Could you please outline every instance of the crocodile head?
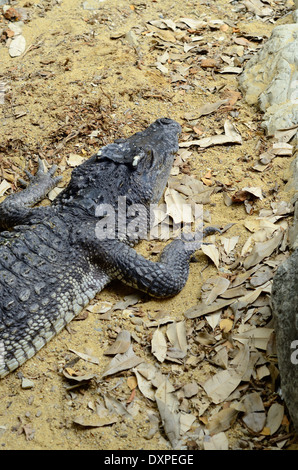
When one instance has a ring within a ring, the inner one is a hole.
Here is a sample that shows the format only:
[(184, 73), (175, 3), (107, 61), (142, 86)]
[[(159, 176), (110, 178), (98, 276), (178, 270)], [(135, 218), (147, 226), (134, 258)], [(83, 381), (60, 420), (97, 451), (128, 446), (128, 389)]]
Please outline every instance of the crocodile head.
[[(168, 118), (161, 118), (152, 123), (148, 128), (141, 132), (139, 132), (127, 139), (118, 139), (114, 143), (102, 148), (98, 153), (97, 156), (100, 161), (108, 160), (126, 168), (122, 174), (126, 181), (121, 182), (127, 189), (131, 193), (135, 193), (138, 201), (135, 202), (154, 203), (158, 202), (161, 197), (167, 182), (174, 159), (175, 154), (178, 150), (178, 137), (181, 131), (181, 126), (173, 120)], [(116, 173), (121, 177), (121, 171)]]
[(137, 133), (126, 139), (118, 139), (113, 143), (101, 148), (98, 153), (94, 155), (85, 162), (73, 170), (70, 185), (54, 200), (54, 205), (73, 206), (77, 212), (81, 209), (92, 217), (99, 204), (109, 204), (115, 207), (119, 197), (125, 196), (128, 205), (136, 203), (142, 204), (147, 207), (158, 202), (161, 197), (167, 182), (174, 159), (175, 154), (178, 150), (178, 137), (181, 131), (180, 125), (172, 119), (162, 118), (157, 120), (143, 131)]

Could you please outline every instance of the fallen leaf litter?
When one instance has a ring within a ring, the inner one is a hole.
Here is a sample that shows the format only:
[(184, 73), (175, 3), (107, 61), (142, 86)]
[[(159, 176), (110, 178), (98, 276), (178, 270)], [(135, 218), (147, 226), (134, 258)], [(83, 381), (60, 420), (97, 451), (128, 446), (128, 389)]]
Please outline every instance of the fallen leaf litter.
[[(180, 209), (185, 202), (204, 205), (204, 222), (223, 227), (232, 222), (223, 235), (211, 235), (191, 268), (191, 279), (181, 297), (160, 303), (126, 291), (122, 286), (110, 287), (90, 305), (85, 319), (69, 326), (70, 335), (65, 331), (18, 372), (0, 383), (0, 392), (7, 409), (0, 412), (0, 437), (6, 448), (136, 448), (136, 435), (141, 447), (149, 449), (191, 448), (200, 449), (282, 449), (291, 438), (289, 421), (276, 385), (278, 376), (270, 302), (271, 279), (279, 264), (288, 256), (287, 235), (293, 208), (282, 192), (284, 160), (292, 156), (293, 129), (267, 139), (259, 129), (259, 119), (242, 102), (235, 77), (241, 72), (243, 64), (262, 44), (270, 34), (273, 10), (264, 2), (242, 2), (237, 6), (218, 1), (219, 6), (201, 8), (199, 15), (192, 4), (176, 12), (167, 1), (162, 8), (158, 4), (134, 3), (133, 8), (108, 2), (96, 10), (52, 0), (28, 7), (3, 10), (0, 57), (4, 64), (0, 79), (6, 82), (6, 103), (0, 110), (5, 123), (4, 139), (0, 144), (0, 200), (17, 188), (17, 180), (26, 164), (32, 169), (32, 154), (57, 163), (64, 179), (58, 192), (69, 178), (71, 168), (79, 164), (101, 145), (139, 129), (162, 111), (173, 114), (184, 126), (180, 146), (159, 217), (161, 232), (180, 223), (192, 224), (196, 221)], [(82, 24), (74, 35), (68, 29), (52, 31), (50, 41), (44, 28), (41, 37), (33, 36), (29, 26), (68, 14), (74, 6)], [(96, 34), (103, 42), (103, 60), (97, 68), (91, 59), (92, 76), (83, 84), (82, 78), (76, 78), (77, 60), (67, 57), (81, 49), (93, 54)], [(68, 73), (71, 90), (59, 104), (59, 97), (65, 90), (64, 80)], [(158, 242), (150, 241), (143, 250), (158, 254)], [(275, 18), (285, 13), (283, 5), (274, 1)], [(133, 55), (134, 61), (122, 76), (123, 62)], [(239, 155), (233, 165), (225, 162), (232, 151)], [(22, 72), (11, 59), (24, 56)], [(45, 95), (37, 88), (41, 83), (50, 84)], [(255, 24), (264, 26), (263, 34), (253, 32)], [(19, 82), (32, 80), (31, 91)], [(8, 398), (17, 387), (21, 390), (18, 397)], [(61, 58), (57, 59), (54, 47), (61, 47)], [(56, 97), (51, 90), (52, 80), (58, 88)], [(41, 117), (46, 106), (50, 118)], [(225, 209), (230, 211), (226, 218), (219, 215)], [(15, 29), (16, 20), (25, 22)], [(224, 8), (230, 8), (228, 21)], [(35, 107), (29, 106), (33, 95)], [(113, 76), (123, 79), (114, 83)], [(151, 79), (143, 81), (142, 73)], [(26, 99), (21, 98), (26, 88)]]

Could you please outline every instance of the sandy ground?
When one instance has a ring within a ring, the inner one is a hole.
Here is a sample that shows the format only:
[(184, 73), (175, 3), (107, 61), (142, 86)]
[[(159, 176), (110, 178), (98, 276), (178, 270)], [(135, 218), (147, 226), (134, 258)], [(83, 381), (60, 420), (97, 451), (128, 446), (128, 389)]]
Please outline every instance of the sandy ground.
[[(226, 0), (206, 2), (182, 2), (137, 0), (132, 2), (105, 0), (97, 11), (84, 9), (80, 0), (64, 0), (58, 1), (32, 0), (16, 4), (30, 11), (30, 21), (26, 21), (22, 31), (26, 41), (26, 51), (22, 56), (11, 59), (3, 41), (0, 45), (0, 80), (8, 82), (9, 88), (4, 105), (0, 106), (0, 124), (1, 128), (0, 157), (14, 190), (18, 190), (17, 178), (23, 176), (22, 169), (26, 166), (34, 172), (37, 154), (51, 164), (56, 162), (63, 177), (62, 187), (68, 181), (71, 170), (66, 160), (71, 152), (86, 158), (103, 145), (142, 129), (158, 117), (167, 116), (177, 120), (183, 127), (182, 139), (186, 139), (192, 129), (185, 119), (185, 114), (195, 112), (202, 104), (224, 98), (227, 90), (237, 91), (237, 74), (218, 74), (199, 65), (194, 57), (182, 59), (181, 49), (172, 44), (171, 51), (177, 54), (177, 60), (167, 66), (181, 72), (181, 64), (190, 68), (185, 81), (173, 82), (169, 73), (162, 73), (156, 66), (157, 55), (162, 55), (165, 49), (157, 49), (152, 32), (159, 29), (147, 25), (149, 20), (164, 18), (175, 20), (180, 17), (197, 18), (205, 16), (226, 21), (227, 28), (202, 30), (206, 58), (223, 55), (233, 44), (231, 37), (237, 29), (241, 32), (262, 28), (262, 34), (270, 35), (274, 23), (252, 20), (248, 23), (243, 13), (235, 13), (232, 3)], [(80, 369), (100, 375), (111, 359), (102, 354), (122, 328), (130, 330), (140, 339), (134, 342), (134, 350), (140, 356), (153, 361), (149, 344), (151, 332), (140, 323), (134, 324), (129, 313), (116, 311), (110, 320), (101, 320), (98, 314), (90, 313), (85, 320), (74, 322), (21, 368), (0, 382), (0, 446), (6, 449), (171, 449), (161, 426), (151, 439), (146, 438), (150, 426), (147, 411), (156, 407), (137, 391), (134, 399), (135, 411), (131, 421), (120, 417), (113, 426), (87, 428), (74, 425), (74, 417), (93, 413), (97, 401), (107, 392), (113, 395), (125, 404), (132, 394), (126, 379), (133, 374), (130, 370), (118, 376), (92, 382), (87, 387), (68, 389), (69, 384), (60, 371), (73, 356), (69, 349), (91, 352), (100, 359), (100, 365), (82, 364)], [(260, 126), (260, 115), (240, 98), (232, 109), (201, 117), (198, 121), (198, 136), (212, 135), (221, 129), (226, 118), (231, 116), (243, 140), (242, 145), (217, 146), (202, 150), (194, 148), (187, 162), (188, 171), (199, 179), (211, 170), (214, 179), (237, 189), (247, 186), (261, 186), (266, 197), (254, 204), (254, 215), (261, 208), (268, 208), (275, 192), (270, 191), (278, 186), (278, 200), (289, 200), (289, 194), (284, 191), (283, 175), (290, 162), (290, 158), (276, 158), (268, 171), (262, 172), (251, 171), (257, 156), (269, 146)], [(204, 254), (198, 253), (198, 262), (191, 264), (189, 280), (181, 293), (172, 299), (161, 301), (142, 299), (140, 305), (145, 318), (163, 310), (177, 320), (183, 320), (185, 311), (199, 301), (202, 283), (217, 272)], [(229, 236), (240, 235), (239, 246), (243, 245), (249, 234), (243, 225), (248, 216), (243, 205), (225, 206), (221, 193), (216, 193), (207, 207), (211, 215), (211, 222), (222, 227), (232, 222)], [(193, 380), (199, 382), (207, 378), (212, 366), (204, 361), (197, 367), (180, 367), (167, 362), (158, 365), (164, 374), (170, 374), (177, 387)], [(114, 282), (97, 296), (93, 303), (116, 302), (133, 291)], [(250, 436), (237, 421), (227, 432), (230, 448), (237, 448), (239, 439)], [(34, 388), (21, 389), (21, 376), (33, 380)], [(150, 245), (144, 242), (139, 249), (144, 253), (150, 253)], [(91, 131), (98, 131), (97, 135), (90, 137)]]

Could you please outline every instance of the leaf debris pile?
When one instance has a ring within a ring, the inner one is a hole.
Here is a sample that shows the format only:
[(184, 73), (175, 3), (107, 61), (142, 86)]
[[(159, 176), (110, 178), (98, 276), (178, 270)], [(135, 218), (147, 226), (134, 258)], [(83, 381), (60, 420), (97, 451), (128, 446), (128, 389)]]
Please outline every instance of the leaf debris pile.
[[(49, 442), (57, 435), (67, 449), (69, 444), (111, 448), (138, 448), (139, 444), (150, 449), (280, 449), (292, 442), (292, 428), (280, 394), (270, 301), (272, 278), (278, 266), (288, 255), (287, 237), (293, 206), (280, 195), (281, 178), (275, 177), (285, 159), (293, 157), (292, 141), (297, 129), (289, 129), (268, 140), (260, 129), (259, 115), (248, 111), (237, 88), (237, 77), (247, 61), (269, 36), (273, 24), (292, 7), (281, 2), (242, 1), (222, 6), (204, 4), (200, 13), (184, 5), (185, 13), (144, 1), (116, 7), (103, 1), (101, 10), (75, 10), (76, 18), (85, 31), (71, 31), (62, 25), (30, 41), (26, 27), (54, 12), (58, 18), (63, 5), (58, 2), (41, 0), (38, 5), (25, 6), (27, 18), (16, 37), (22, 34), (26, 41), (26, 49), (21, 52), (22, 67), (14, 66), (13, 58), (0, 73), (0, 81), (6, 83), (5, 102), (0, 111), (5, 130), (0, 146), (0, 201), (16, 188), (23, 169), (33, 170), (35, 155), (57, 165), (63, 177), (58, 193), (69, 179), (70, 171), (99, 147), (142, 128), (165, 112), (183, 124), (180, 147), (157, 219), (162, 233), (170, 226), (174, 237), (179, 224), (194, 226), (196, 219), (183, 211), (183, 204), (203, 205), (203, 223), (217, 224), (223, 233), (210, 236), (196, 256), (201, 273), (197, 271), (197, 298), (189, 305), (185, 296), (175, 298), (179, 312), (170, 304), (150, 301), (138, 293), (116, 295), (112, 289), (99, 296), (69, 328), (14, 375), (9, 376), (1, 392), (7, 407), (0, 417), (0, 437), (12, 439), (16, 435), (41, 448), (44, 429), (52, 433)], [(16, 17), (7, 18), (0, 10), (1, 52), (9, 52)], [(154, 259), (164, 245), (153, 239), (146, 249)], [(218, 213), (229, 213), (229, 224), (217, 220)], [(21, 379), (19, 401), (14, 397), (17, 378)], [(13, 413), (13, 425), (7, 425), (9, 413)], [(50, 201), (57, 195), (57, 191), (49, 195)]]

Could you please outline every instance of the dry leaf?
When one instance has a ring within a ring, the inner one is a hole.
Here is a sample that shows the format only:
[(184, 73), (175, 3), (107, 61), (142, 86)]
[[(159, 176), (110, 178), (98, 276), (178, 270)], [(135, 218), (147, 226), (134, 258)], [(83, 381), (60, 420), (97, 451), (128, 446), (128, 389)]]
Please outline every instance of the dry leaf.
[(213, 262), (218, 269), (219, 267), (219, 252), (217, 248), (214, 244), (208, 244), (210, 245), (205, 244), (201, 244), (201, 249), (205, 255), (209, 257)]
[(49, 200), (53, 201), (64, 189), (65, 188), (60, 188), (56, 187), (54, 188), (49, 192), (47, 197), (48, 197)]
[(248, 293), (243, 296), (238, 298), (231, 306), (231, 307), (235, 313), (237, 310), (241, 310), (245, 308), (249, 305), (253, 304), (258, 297), (259, 297), (261, 293), (271, 287), (271, 283), (267, 281), (267, 283), (254, 290), (249, 290), (246, 292)]
[(72, 352), (78, 356), (82, 359), (88, 362), (95, 364), (99, 364), (99, 359), (97, 357), (89, 355), (89, 354), (82, 353), (72, 349), (68, 349)]
[(191, 383), (184, 385), (183, 389), (184, 395), (186, 398), (190, 398), (197, 394), (199, 390), (198, 384), (196, 382), (192, 381)]
[(248, 293), (247, 289), (245, 287), (241, 286), (236, 286), (238, 287), (233, 287), (220, 294), (220, 298), (221, 297), (228, 299), (234, 298), (237, 297), (242, 297)]
[(159, 328), (157, 328), (152, 337), (151, 346), (151, 351), (158, 360), (159, 362), (163, 362), (165, 360), (167, 351), (167, 346), (164, 334), (163, 334)]
[[(114, 397), (108, 393), (104, 395), (103, 396), (105, 405), (110, 414), (115, 415), (113, 414), (119, 415), (125, 418), (132, 418), (132, 416), (129, 412), (125, 405)], [(102, 415), (102, 410), (98, 410), (98, 414)]]
[(73, 419), (74, 423), (83, 427), (100, 427), (110, 425), (116, 423), (118, 420), (117, 416), (113, 416), (113, 415), (101, 417), (96, 415), (86, 416), (79, 416)]
[(76, 154), (71, 153), (68, 158), (67, 161), (68, 165), (72, 167), (75, 167), (82, 164), (86, 159), (85, 157), (82, 157)]
[(182, 321), (177, 323), (176, 322), (169, 325), (166, 331), (167, 336), (173, 347), (178, 349), (180, 350), (185, 354), (187, 353), (187, 349), (186, 328), (185, 323), (186, 322)]
[(82, 374), (79, 372), (72, 370), (74, 369), (69, 368), (65, 368), (64, 370), (63, 368), (63, 375), (67, 378), (76, 382), (87, 382), (91, 380), (92, 378), (96, 377), (96, 375), (92, 373), (88, 374)]
[(228, 450), (229, 447), (228, 440), (224, 432), (219, 432), (221, 433), (216, 434), (213, 436), (205, 436), (204, 441), (204, 450)]
[(145, 397), (153, 401), (155, 401), (155, 390), (153, 387), (151, 380), (146, 379), (138, 370), (137, 368), (134, 368), (133, 371), (135, 373), (137, 381), (137, 384), (140, 391)]
[(245, 396), (243, 401), (246, 411), (245, 415), (243, 416), (243, 420), (247, 427), (252, 431), (257, 433), (261, 431), (265, 424), (266, 418), (264, 406), (261, 398), (258, 393), (254, 392)]
[(211, 58), (205, 58), (207, 59), (202, 59), (200, 63), (201, 67), (206, 68), (213, 68), (218, 67), (218, 60)]
[(271, 255), (275, 249), (279, 246), (283, 238), (284, 233), (281, 229), (274, 234), (272, 238), (264, 242), (260, 243), (256, 243), (251, 252), (244, 261), (243, 265), (244, 265), (245, 270), (257, 264), (265, 258)]
[[(217, 276), (209, 279), (202, 287), (202, 299), (206, 305), (209, 305), (216, 300), (216, 298), (224, 293), (228, 288), (230, 284), (229, 280), (221, 276)], [(205, 293), (206, 289), (208, 291)]]
[(0, 197), (4, 195), (7, 190), (11, 188), (11, 186), (5, 179), (1, 182), (0, 187)]
[(111, 355), (122, 354), (126, 352), (130, 346), (131, 344), (131, 336), (129, 331), (127, 330), (122, 330), (117, 336), (116, 340), (115, 341), (104, 353), (106, 355)]
[(129, 369), (134, 367), (144, 361), (143, 360), (143, 359), (137, 356), (134, 352), (132, 346), (130, 346), (128, 350), (125, 353), (121, 354), (117, 354), (111, 361), (106, 369), (102, 375), (102, 377), (106, 377), (106, 376), (114, 374), (121, 371)]
[(162, 19), (158, 20), (152, 20), (148, 22), (148, 23), (161, 29), (166, 29), (168, 28), (174, 31), (176, 30), (176, 26), (175, 22), (169, 19)]
[(206, 427), (211, 435), (216, 434), (223, 431), (229, 429), (235, 420), (238, 414), (238, 411), (232, 408), (225, 408), (220, 411), (214, 415), (209, 419), (207, 424)]
[(91, 305), (86, 306), (86, 308), (89, 312), (94, 313), (105, 313), (111, 309), (112, 307), (112, 303), (110, 302), (105, 301), (105, 302), (98, 303)]
[(216, 354), (213, 358), (212, 356), (212, 361), (220, 367), (224, 369), (227, 369), (228, 367), (228, 354), (227, 349), (226, 347), (222, 347)]
[(201, 116), (210, 114), (214, 112), (222, 106), (222, 105), (227, 103), (229, 101), (226, 99), (222, 100), (220, 100), (213, 103), (207, 103), (198, 108), (198, 110), (191, 113), (186, 113), (185, 115), (185, 119), (190, 120), (194, 120), (200, 118)]
[(157, 68), (157, 69), (164, 74), (168, 74), (169, 73), (169, 69), (164, 65), (160, 62), (158, 61), (157, 60), (155, 64)]
[(213, 145), (221, 145), (229, 143), (233, 143), (242, 144), (242, 139), (241, 135), (237, 132), (232, 123), (227, 119), (224, 124), (224, 128), (225, 132), (224, 134), (216, 135), (209, 137), (203, 138), (199, 140), (188, 141), (179, 143), (179, 147), (189, 147), (193, 145), (196, 145), (203, 148), (206, 148)]
[(133, 376), (131, 376), (127, 378), (127, 383), (128, 387), (132, 390), (134, 390), (137, 386), (138, 385), (137, 378)]
[(151, 381), (153, 386), (157, 389), (164, 381), (164, 376), (154, 365), (147, 363), (144, 362), (139, 365), (138, 365), (136, 369), (146, 380)]
[(185, 316), (190, 319), (195, 318), (215, 312), (227, 306), (232, 304), (235, 300), (233, 299), (229, 299), (227, 300), (218, 300), (207, 306), (206, 304), (202, 302), (197, 305), (193, 307), (192, 307), (185, 312)]
[(183, 223), (188, 224), (192, 223), (193, 217), (190, 205), (186, 203), (186, 200), (182, 197), (180, 193), (174, 189), (167, 187), (165, 193), (164, 197), (167, 207), (167, 213), (173, 220), (175, 224), (179, 224)]
[(293, 146), (285, 142), (276, 142), (278, 143), (274, 143), (272, 147), (272, 152), (275, 154), (273, 155), (281, 156), (285, 156), (283, 155), (290, 156), (291, 156), (293, 152)]
[(174, 388), (167, 379), (158, 387), (158, 388), (155, 394), (155, 398), (162, 421), (165, 432), (170, 441), (173, 448), (177, 448), (176, 447), (179, 441), (180, 435), (180, 417), (177, 411), (179, 404), (177, 397), (173, 395)]
[(239, 333), (233, 335), (233, 339), (238, 341), (244, 344), (250, 344), (252, 340), (255, 347), (266, 351), (269, 339), (271, 335), (274, 330), (270, 328), (265, 328), (260, 327), (254, 328), (250, 328), (245, 331), (240, 331), (243, 329), (239, 326)]
[(196, 416), (192, 414), (186, 413), (181, 412), (179, 416), (180, 418), (180, 434), (181, 436), (187, 432), (191, 427), (196, 419)]
[(284, 407), (281, 405), (277, 403), (273, 403), (270, 407), (267, 414), (266, 426), (270, 431), (270, 435), (272, 435), (276, 432), (277, 432), (282, 422), (284, 414)]
[(262, 189), (259, 187), (246, 187), (242, 190), (245, 191), (250, 194), (251, 194), (255, 197), (260, 198), (258, 199), (263, 199), (262, 193)]
[(221, 310), (219, 311), (206, 316), (205, 318), (208, 323), (212, 328), (214, 330), (217, 326), (219, 322), (221, 317), (222, 312)]
[(213, 335), (212, 335), (205, 331), (202, 331), (197, 334), (194, 339), (195, 339), (196, 342), (205, 345), (211, 345), (216, 343), (216, 340)]
[(219, 324), (221, 330), (223, 330), (225, 334), (226, 333), (230, 331), (232, 331), (231, 330), (233, 326), (233, 321), (231, 319), (225, 318), (227, 319), (222, 319)]
[(209, 379), (202, 385), (209, 398), (216, 404), (218, 404), (226, 400), (229, 396), (241, 382), (241, 375), (232, 369), (227, 370), (223, 370), (217, 373)]
[(161, 30), (163, 31), (158, 31), (154, 32), (154, 36), (156, 36), (160, 38), (162, 40), (166, 42), (170, 42), (172, 43), (176, 42), (176, 38), (174, 34), (167, 30)]
[(222, 237), (221, 240), (222, 243), (225, 251), (228, 256), (232, 250), (233, 251), (235, 247), (238, 242), (239, 238), (239, 236), (235, 236), (228, 239), (229, 238)]
[(185, 17), (181, 18), (177, 21), (184, 23), (192, 29), (194, 30), (198, 30), (207, 26), (207, 23), (201, 20), (197, 19), (189, 18), (183, 18)]
[(232, 66), (225, 66), (219, 70), (219, 73), (223, 74), (226, 73), (233, 73), (238, 74), (242, 73), (243, 69), (242, 67)]

